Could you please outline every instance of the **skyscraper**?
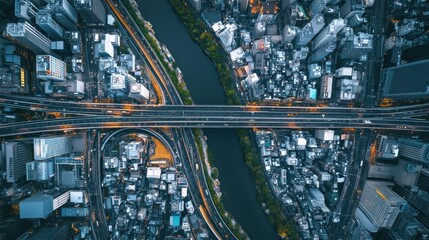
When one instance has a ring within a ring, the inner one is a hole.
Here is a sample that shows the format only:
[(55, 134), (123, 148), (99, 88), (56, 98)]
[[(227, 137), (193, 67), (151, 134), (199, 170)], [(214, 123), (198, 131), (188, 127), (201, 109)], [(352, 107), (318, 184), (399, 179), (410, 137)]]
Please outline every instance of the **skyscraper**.
[(3, 144), (3, 151), (5, 152), (6, 164), (6, 170), (7, 182), (12, 183), (18, 181), (20, 178), (25, 176), (25, 169), (26, 163), (33, 160), (33, 151), (31, 143), (21, 142), (7, 142)]
[(353, 37), (353, 40), (346, 43), (341, 52), (341, 58), (344, 59), (359, 59), (366, 58), (366, 54), (370, 52), (372, 50), (373, 46), (373, 36), (374, 35), (360, 32), (358, 34)]
[(249, 0), (239, 0), (239, 3), (240, 11), (245, 12), (248, 8), (249, 4)]
[(313, 52), (311, 56), (309, 61), (312, 62), (317, 62), (322, 60), (323, 59), (335, 50), (336, 46), (336, 41), (334, 40), (329, 42), (328, 42), (323, 46), (320, 47), (320, 48)]
[(405, 139), (403, 138), (398, 140), (399, 146), (399, 155), (408, 159), (424, 163), (429, 163), (429, 144), (413, 139)]
[(420, 171), (417, 182), (417, 186), (421, 189), (427, 192), (429, 192), (429, 169), (427, 168), (425, 168)]
[(297, 28), (295, 26), (287, 25), (286, 25), (283, 30), (283, 41), (286, 42), (291, 42), (296, 37), (297, 33)]
[(375, 144), (377, 151), (377, 157), (387, 159), (393, 159), (398, 157), (399, 153), (399, 148), (396, 139), (390, 138), (388, 136), (384, 135), (377, 135), (375, 142)]
[(6, 29), (6, 35), (19, 42), (25, 47), (29, 48), (32, 51), (37, 54), (51, 54), (51, 50), (50, 48), (51, 44), (51, 40), (49, 39), (35, 28), (29, 23), (25, 21), (26, 22), (20, 23), (8, 23)]
[(381, 73), (381, 81), (383, 85), (382, 97), (385, 97), (395, 99), (407, 99), (424, 98), (429, 96), (427, 76), (429, 75), (429, 59), (425, 59), (420, 61), (408, 63), (393, 67), (383, 69)]
[(380, 228), (391, 228), (401, 208), (405, 206), (407, 203), (404, 199), (394, 192), (388, 187), (380, 183), (366, 182), (362, 195), (360, 200), (358, 209), (356, 211), (356, 216), (359, 220), (365, 227), (368, 231), (375, 232)]
[(325, 25), (325, 21), (323, 15), (319, 14), (320, 15), (315, 15), (310, 22), (306, 24), (295, 38), (295, 48), (298, 48), (304, 46), (315, 37), (324, 26)]
[(106, 22), (107, 17), (106, 10), (100, 0), (74, 0), (74, 5), (86, 24), (103, 24), (103, 26)]
[(60, 192), (55, 190), (45, 194), (41, 194), (30, 197), (20, 201), (19, 205), (20, 219), (33, 218), (46, 218), (55, 210), (67, 203), (70, 198), (70, 191), (62, 191)]
[(49, 36), (55, 39), (59, 40), (63, 38), (64, 29), (53, 19), (52, 18), (51, 14), (47, 13), (40, 13), (36, 15), (36, 24), (42, 28), (47, 34)]
[(130, 84), (130, 88), (129, 97), (134, 98), (141, 99), (145, 99), (145, 100), (149, 99), (149, 90), (140, 83), (134, 82), (133, 82)]
[(312, 15), (313, 16), (314, 16), (321, 13), (324, 9), (326, 7), (327, 1), (328, 0), (313, 0), (311, 3), (309, 8)]
[(55, 175), (54, 164), (54, 160), (52, 159), (48, 159), (46, 160), (41, 160), (29, 162), (26, 165), (26, 173), (27, 181), (34, 181), (32, 180), (39, 181), (44, 181), (48, 180)]
[(401, 159), (397, 164), (395, 173), (394, 178), (395, 183), (405, 186), (414, 186), (416, 183), (418, 176), (419, 173), (422, 168), (422, 165), (414, 162), (408, 161)]
[(36, 60), (36, 74), (38, 79), (48, 80), (61, 81), (65, 80), (66, 74), (67, 74), (66, 69), (66, 63), (52, 56), (48, 55), (37, 55)]
[(423, 227), (419, 221), (412, 216), (405, 213), (399, 213), (399, 214), (391, 230), (392, 230), (401, 237), (405, 240), (406, 240), (422, 239), (417, 236), (423, 234), (428, 234), (428, 231)]
[(348, 19), (355, 15), (356, 15), (361, 18), (365, 11), (365, 7), (363, 1), (364, 0), (348, 0), (341, 6), (340, 11), (340, 17), (344, 19)]
[(324, 45), (326, 43), (331, 41), (336, 40), (336, 36), (339, 31), (343, 29), (343, 28), (346, 24), (345, 20), (341, 19), (333, 19), (329, 25), (322, 31), (317, 35), (313, 42), (313, 50), (315, 50), (320, 47)]
[(15, 16), (19, 18), (22, 18), (29, 21), (35, 17), (37, 13), (38, 10), (36, 6), (29, 0), (15, 0)]
[(52, 15), (57, 22), (63, 27), (68, 30), (76, 30), (77, 28), (77, 13), (76, 11), (70, 3), (66, 0), (49, 0), (49, 5), (48, 5)]
[(63, 155), (71, 152), (71, 138), (68, 136), (55, 136), (57, 137), (52, 137), (34, 138), (34, 159), (37, 160), (42, 160), (57, 156)]

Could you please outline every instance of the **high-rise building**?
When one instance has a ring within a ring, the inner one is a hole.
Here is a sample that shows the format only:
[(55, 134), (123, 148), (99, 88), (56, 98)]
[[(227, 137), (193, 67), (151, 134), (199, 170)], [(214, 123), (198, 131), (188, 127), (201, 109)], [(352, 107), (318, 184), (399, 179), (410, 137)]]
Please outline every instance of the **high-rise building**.
[(402, 37), (415, 30), (416, 30), (417, 27), (419, 22), (415, 19), (405, 19), (405, 20), (401, 22), (401, 24), (398, 29), (398, 36)]
[(402, 138), (398, 140), (399, 146), (399, 156), (412, 160), (424, 163), (429, 163), (429, 144), (413, 139), (406, 139)]
[(314, 51), (310, 57), (309, 61), (313, 63), (316, 62), (318, 62), (322, 60), (330, 54), (336, 49), (336, 42), (337, 41), (333, 40), (329, 42), (328, 42), (324, 45), (320, 47), (315, 51)]
[(47, 218), (49, 215), (53, 210), (53, 196), (49, 195), (36, 195), (38, 196), (33, 196), (25, 199), (20, 202), (19, 205), (20, 218), (22, 219), (31, 218)]
[(389, 136), (383, 135), (377, 135), (376, 139), (375, 144), (377, 151), (377, 157), (385, 159), (393, 159), (398, 157), (399, 153), (399, 148), (398, 144), (396, 140), (388, 137)]
[(70, 199), (70, 195), (69, 191), (64, 191), (60, 192), (56, 191), (47, 192), (46, 194), (33, 196), (20, 201), (19, 205), (20, 219), (35, 218), (47, 218), (50, 213), (64, 205)]
[(99, 42), (95, 44), (94, 50), (94, 54), (96, 58), (101, 57), (114, 57), (115, 55), (115, 50), (114, 52), (115, 47), (119, 46), (120, 44), (120, 36), (115, 34), (105, 34), (101, 36), (97, 35), (96, 35), (95, 39), (99, 39), (100, 41)]
[(351, 219), (353, 229), (349, 237), (350, 240), (372, 240), (372, 238), (369, 233), (362, 225), (358, 219), (354, 218)]
[(340, 11), (340, 17), (344, 19), (348, 19), (356, 15), (361, 18), (365, 11), (365, 8), (363, 0), (348, 0), (341, 6)]
[(53, 210), (55, 210), (59, 208), (65, 204), (67, 203), (70, 198), (70, 192), (68, 191), (64, 191), (66, 192), (57, 193), (54, 195), (53, 202)]
[(325, 27), (325, 29), (320, 32), (316, 37), (313, 42), (312, 48), (315, 50), (320, 47), (329, 42), (332, 41), (336, 40), (337, 33), (342, 30), (345, 25), (346, 25), (346, 21), (340, 18), (341, 19), (333, 19), (330, 24)]
[(313, 16), (314, 16), (321, 13), (325, 8), (327, 4), (328, 1), (326, 0), (313, 0), (310, 5), (309, 9), (312, 15)]
[(241, 12), (243, 12), (247, 11), (249, 4), (249, 0), (239, 0), (239, 7)]
[(61, 188), (73, 188), (79, 186), (85, 185), (82, 179), (83, 167), (84, 161), (82, 156), (79, 157), (74, 155), (73, 156), (69, 156), (55, 157), (55, 171), (56, 177), (55, 177), (57, 185)]
[(429, 218), (429, 193), (425, 191), (421, 190), (416, 191), (418, 192), (412, 192), (409, 197), (408, 200), (408, 201), (412, 206), (418, 210), (427, 217), (428, 220)]
[[(383, 88), (382, 97), (394, 99), (407, 99), (424, 98), (429, 96), (427, 77), (429, 74), (429, 59), (419, 61), (405, 64), (393, 67), (387, 68), (382, 70), (381, 77), (381, 81), (379, 81), (383, 83)], [(408, 81), (404, 81), (405, 78)]]
[(317, 188), (309, 188), (308, 191), (309, 197), (311, 200), (309, 201), (311, 206), (315, 207), (319, 207), (325, 213), (330, 211), (328, 207), (326, 207), (325, 202), (324, 196), (321, 191)]
[(48, 159), (44, 160), (41, 160), (29, 162), (26, 165), (26, 171), (27, 181), (44, 181), (48, 180), (55, 175), (54, 168), (54, 160), (52, 159)]
[(297, 28), (295, 26), (287, 25), (286, 25), (283, 30), (283, 41), (286, 42), (291, 42), (296, 37), (297, 33)]
[(362, 17), (357, 14), (352, 15), (350, 18), (347, 19), (347, 25), (350, 27), (354, 28), (359, 26), (363, 23), (366, 22), (366, 18)]
[(31, 143), (23, 142), (5, 142), (2, 146), (2, 150), (5, 154), (6, 162), (6, 174), (7, 182), (13, 183), (19, 180), (20, 178), (25, 176), (25, 169), (26, 163), (33, 160), (33, 147)]
[(71, 152), (71, 148), (72, 144), (71, 141), (71, 137), (67, 136), (55, 136), (57, 137), (52, 137), (34, 138), (34, 159), (37, 160), (42, 160), (66, 154)]
[(366, 59), (367, 53), (368, 53), (372, 50), (373, 46), (373, 36), (374, 35), (360, 32), (358, 33), (359, 34), (354, 36), (352, 41), (350, 41), (346, 42), (346, 43), (342, 49), (341, 54), (341, 58), (344, 59), (359, 59), (363, 60)]
[(48, 80), (59, 81), (64, 81), (67, 73), (66, 70), (66, 63), (52, 56), (48, 55), (37, 55), (36, 58), (36, 74), (38, 79)]
[(64, 28), (68, 30), (76, 30), (77, 28), (77, 13), (76, 11), (70, 3), (66, 0), (49, 0), (49, 5), (48, 5), (52, 15), (57, 22)]
[(26, 19), (24, 20), (30, 21), (35, 18), (36, 15), (38, 11), (37, 7), (33, 4), (31, 0), (15, 0), (15, 16), (19, 18)]
[(380, 183), (368, 182), (367, 180), (360, 200), (358, 209), (356, 211), (356, 216), (366, 229), (371, 232), (377, 232), (379, 228), (391, 228), (401, 208), (403, 208), (407, 203), (404, 199), (394, 192), (388, 187)]
[(25, 47), (29, 48), (32, 51), (37, 54), (51, 54), (51, 40), (44, 35), (29, 23), (25, 21), (26, 22), (20, 23), (8, 23), (6, 29), (6, 35), (19, 42)]
[(396, 170), (396, 164), (390, 163), (385, 163), (377, 162), (377, 163), (369, 165), (369, 169), (368, 171), (367, 178), (376, 179), (389, 180), (393, 180)]
[(127, 84), (126, 79), (124, 75), (115, 73), (110, 76), (110, 90), (123, 90), (127, 88)]
[(422, 239), (424, 238), (419, 238), (419, 236), (426, 235), (428, 235), (428, 231), (421, 224), (417, 219), (412, 216), (408, 214), (400, 212), (391, 230), (398, 234), (402, 239), (407, 240)]
[(394, 177), (394, 181), (398, 184), (405, 186), (413, 186), (416, 184), (417, 178), (419, 173), (422, 168), (422, 164), (417, 164), (414, 162), (412, 162), (401, 159), (398, 163), (396, 167), (396, 169)]
[(427, 192), (429, 192), (429, 170), (428, 168), (424, 168), (420, 171), (419, 176), (417, 182), (417, 186), (421, 189)]
[(134, 82), (130, 84), (130, 88), (129, 97), (140, 99), (145, 99), (145, 100), (149, 99), (149, 90), (140, 83)]
[(36, 24), (44, 30), (47, 34), (49, 36), (53, 38), (58, 40), (63, 38), (64, 30), (52, 17), (51, 14), (47, 13), (38, 13), (36, 17)]
[(324, 75), (321, 80), (320, 87), (320, 93), (319, 98), (322, 99), (330, 99), (332, 96), (332, 91), (333, 79), (332, 75)]
[(102, 25), (106, 24), (107, 17), (106, 10), (104, 6), (101, 2), (100, 0), (74, 0), (74, 5), (86, 24), (102, 24)]
[(322, 14), (319, 14), (314, 16), (310, 22), (306, 24), (295, 38), (295, 48), (298, 48), (304, 46), (309, 42), (321, 31), (325, 24), (325, 22), (324, 18)]

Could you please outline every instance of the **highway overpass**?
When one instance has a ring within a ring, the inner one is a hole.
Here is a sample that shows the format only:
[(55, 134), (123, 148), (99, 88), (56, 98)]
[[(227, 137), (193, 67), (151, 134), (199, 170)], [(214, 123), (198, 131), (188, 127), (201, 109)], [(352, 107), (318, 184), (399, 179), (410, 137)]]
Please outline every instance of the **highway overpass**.
[(429, 132), (429, 121), (404, 118), (398, 118), (376, 117), (362, 119), (344, 116), (332, 118), (283, 116), (284, 117), (255, 117), (251, 115), (245, 116), (204, 116), (200, 117), (183, 115), (182, 114), (169, 116), (106, 116), (88, 116), (70, 117), (46, 120), (27, 121), (0, 125), (0, 137), (38, 133), (42, 133), (58, 131), (69, 131), (83, 129), (90, 129), (109, 128), (113, 129), (124, 128), (157, 128), (161, 127), (184, 128), (291, 128), (295, 129), (304, 128), (330, 129), (349, 128), (381, 129), (392, 130), (403, 130)]

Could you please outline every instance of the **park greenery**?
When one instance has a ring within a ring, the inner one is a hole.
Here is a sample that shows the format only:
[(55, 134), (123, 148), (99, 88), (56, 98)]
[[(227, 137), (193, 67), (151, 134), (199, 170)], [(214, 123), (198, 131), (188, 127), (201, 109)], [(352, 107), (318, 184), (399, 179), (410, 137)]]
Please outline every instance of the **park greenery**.
[(214, 63), (221, 82), (224, 88), (229, 104), (236, 105), (240, 104), (240, 100), (234, 89), (234, 84), (233, 73), (230, 67), (229, 60), (223, 49), (212, 32), (206, 25), (197, 12), (194, 11), (185, 1), (179, 0), (170, 0), (171, 3), (175, 11), (186, 27), (192, 39), (197, 42)]
[[(229, 63), (230, 62), (225, 52), (216, 39), (215, 35), (207, 26), (196, 11), (191, 8), (184, 0), (170, 0), (173, 7), (179, 17), (186, 27), (193, 40), (198, 43), (215, 64), (221, 82), (224, 88), (229, 104), (235, 105), (240, 104), (240, 100), (234, 88), (234, 75)], [(251, 140), (251, 136), (248, 130), (241, 129), (236, 129), (244, 155), (244, 161), (250, 167), (256, 186), (258, 194), (257, 198), (260, 204), (264, 205), (264, 209), (268, 214), (268, 219), (275, 227), (278, 233), (282, 238), (293, 239), (298, 239), (297, 235), (294, 229), (293, 223), (284, 217), (279, 200), (273, 197), (264, 175), (264, 170), (259, 160), (255, 145)], [(220, 212), (224, 212), (225, 210), (218, 197), (214, 200)]]

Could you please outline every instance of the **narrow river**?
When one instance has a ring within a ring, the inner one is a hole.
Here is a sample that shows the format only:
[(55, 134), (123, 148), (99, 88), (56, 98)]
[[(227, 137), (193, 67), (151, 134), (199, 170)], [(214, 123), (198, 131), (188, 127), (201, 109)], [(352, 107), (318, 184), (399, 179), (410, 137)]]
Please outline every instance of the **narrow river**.
[[(204, 129), (204, 133), (208, 138), (208, 146), (214, 160), (214, 164), (219, 170), (219, 178), (223, 194), (223, 202), (226, 209), (244, 229), (252, 240), (265, 240), (278, 239), (276, 232), (267, 219), (265, 214), (256, 199), (256, 190), (249, 169), (243, 160), (243, 156), (235, 130), (231, 129)], [(143, 17), (152, 23), (155, 32), (158, 40), (167, 46), (175, 59), (184, 76), (185, 81), (192, 96), (195, 104), (223, 105), (228, 104), (213, 62), (204, 53), (197, 43), (191, 39), (185, 27), (175, 13), (167, 0), (138, 0)]]

